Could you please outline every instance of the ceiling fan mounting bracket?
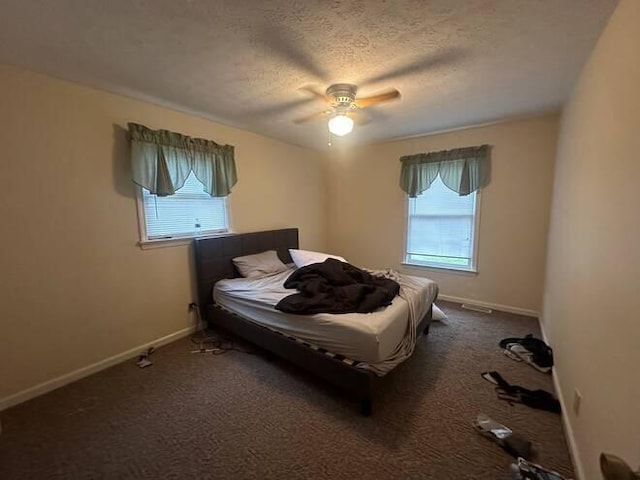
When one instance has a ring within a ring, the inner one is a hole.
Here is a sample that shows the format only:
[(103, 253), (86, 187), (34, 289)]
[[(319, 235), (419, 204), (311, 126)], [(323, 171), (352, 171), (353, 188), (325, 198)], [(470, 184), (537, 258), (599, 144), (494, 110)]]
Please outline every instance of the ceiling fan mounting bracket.
[(347, 109), (355, 108), (354, 104), (357, 92), (357, 86), (351, 84), (342, 83), (338, 84), (334, 84), (328, 87), (325, 94), (329, 97), (332, 106)]

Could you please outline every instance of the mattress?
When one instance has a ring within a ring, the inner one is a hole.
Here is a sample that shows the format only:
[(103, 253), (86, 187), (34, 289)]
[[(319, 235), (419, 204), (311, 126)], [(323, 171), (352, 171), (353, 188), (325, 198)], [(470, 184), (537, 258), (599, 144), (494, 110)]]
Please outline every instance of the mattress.
[[(222, 280), (216, 283), (213, 292), (215, 302), (225, 308), (257, 323), (277, 330), (287, 335), (293, 336), (322, 348), (351, 359), (369, 363), (378, 363), (389, 357), (405, 336), (409, 320), (409, 304), (397, 295), (391, 305), (372, 313), (325, 314), (303, 315), (288, 314), (274, 309), (275, 305), (283, 298), (296, 292), (283, 287), (284, 282), (294, 270), (293, 268), (281, 273), (259, 278), (239, 278)], [(428, 304), (432, 303), (437, 293), (437, 285), (432, 281), (427, 279), (411, 277), (421, 284), (421, 291), (428, 299)]]

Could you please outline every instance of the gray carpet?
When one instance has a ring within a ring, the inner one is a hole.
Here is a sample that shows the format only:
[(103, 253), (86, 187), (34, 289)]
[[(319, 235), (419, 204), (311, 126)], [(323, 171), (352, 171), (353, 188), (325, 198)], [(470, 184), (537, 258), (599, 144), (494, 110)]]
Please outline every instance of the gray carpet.
[(501, 338), (539, 332), (536, 320), (499, 312), (489, 315), (466, 311), (451, 303), (438, 302), (450, 318), (446, 323), (434, 323), (429, 337), (421, 337), (415, 355), (384, 379), (370, 418), (359, 416), (357, 404), (326, 384), (279, 360), (270, 362), (259, 356), (230, 352), (220, 356), (189, 354), (192, 344), (186, 338), (158, 350), (152, 357), (154, 365), (142, 370), (129, 361), (1, 413), (3, 430), (0, 440), (0, 479), (34, 479), (221, 478), (290, 479), (295, 478), (456, 479), (506, 479), (511, 458), (492, 442), (478, 435), (469, 425), (481, 411), (528, 437), (536, 445), (538, 462), (572, 476), (572, 470), (559, 415), (498, 401), (491, 385), (478, 375), (484, 370), (497, 370), (511, 383), (552, 391), (552, 378), (506, 358), (496, 344)]

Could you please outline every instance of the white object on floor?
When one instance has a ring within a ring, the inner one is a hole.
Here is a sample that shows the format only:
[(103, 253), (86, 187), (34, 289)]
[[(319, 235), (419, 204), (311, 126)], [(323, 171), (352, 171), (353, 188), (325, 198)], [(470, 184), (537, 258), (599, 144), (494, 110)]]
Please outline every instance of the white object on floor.
[(443, 321), (447, 319), (448, 318), (440, 308), (434, 303), (432, 306), (433, 310), (432, 311), (432, 320), (435, 321)]
[(142, 358), (136, 362), (136, 365), (140, 367), (140, 368), (144, 368), (152, 365), (152, 362), (150, 361), (146, 358)]

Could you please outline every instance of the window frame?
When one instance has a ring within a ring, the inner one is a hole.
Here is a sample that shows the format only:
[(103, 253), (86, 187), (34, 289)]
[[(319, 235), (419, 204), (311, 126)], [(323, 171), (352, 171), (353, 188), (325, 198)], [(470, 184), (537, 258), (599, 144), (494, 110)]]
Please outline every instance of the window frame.
[(162, 238), (149, 238), (147, 233), (145, 212), (143, 194), (143, 187), (135, 185), (136, 195), (136, 203), (138, 224), (139, 238), (138, 245), (142, 250), (147, 249), (176, 246), (191, 244), (194, 238), (224, 236), (233, 233), (232, 226), (232, 221), (230, 213), (230, 196), (223, 197), (224, 199), (227, 222), (227, 230), (224, 232), (210, 232), (204, 231), (198, 236), (191, 234)]
[(409, 261), (407, 253), (409, 233), (410, 211), (409, 205), (411, 198), (405, 194), (404, 211), (404, 228), (403, 249), (401, 265), (408, 268), (422, 270), (420, 269), (431, 270), (456, 272), (477, 275), (478, 271), (479, 238), (482, 196), (481, 189), (475, 190), (476, 195), (474, 209), (473, 240), (471, 266), (461, 266), (424, 262), (417, 263)]

